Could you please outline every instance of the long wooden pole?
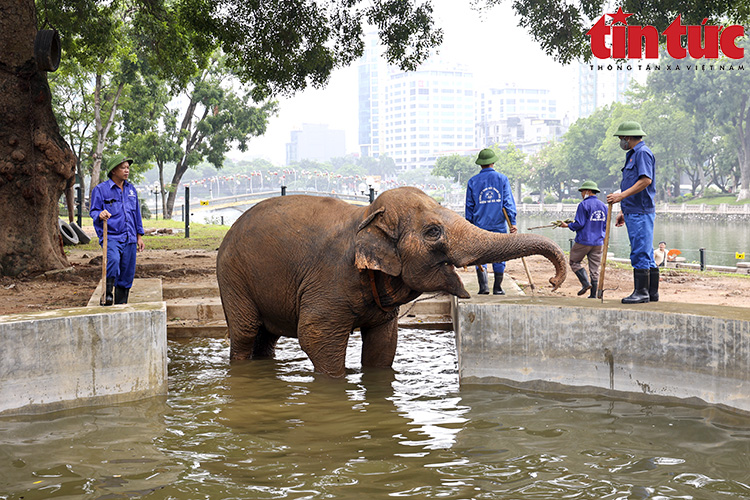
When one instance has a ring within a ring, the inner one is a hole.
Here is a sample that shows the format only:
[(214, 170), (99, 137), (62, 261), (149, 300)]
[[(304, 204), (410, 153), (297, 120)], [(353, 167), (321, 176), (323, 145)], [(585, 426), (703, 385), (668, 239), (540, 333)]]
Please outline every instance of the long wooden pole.
[(609, 243), (611, 222), (612, 219), (613, 203), (608, 203), (608, 209), (606, 223), (605, 237), (603, 247), (603, 254), (601, 263), (601, 267), (599, 283), (598, 297), (603, 303), (604, 297), (604, 285), (606, 268), (608, 248)]
[(106, 280), (107, 258), (107, 220), (103, 220), (103, 243), (102, 248), (103, 248), (102, 271), (102, 276), (101, 280), (102, 284), (102, 294), (100, 300), (100, 305), (106, 305)]
[[(521, 257), (522, 261), (532, 293), (533, 297), (535, 294), (535, 285), (532, 279), (525, 257)], [(508, 227), (508, 231), (510, 231), (511, 223), (505, 207), (503, 207), (503, 211)]]

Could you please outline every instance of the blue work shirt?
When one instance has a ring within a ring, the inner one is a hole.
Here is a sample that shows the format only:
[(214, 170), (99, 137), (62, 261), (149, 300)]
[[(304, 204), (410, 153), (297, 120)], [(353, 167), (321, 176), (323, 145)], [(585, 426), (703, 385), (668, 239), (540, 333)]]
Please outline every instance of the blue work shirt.
[(597, 246), (602, 245), (605, 237), (606, 227), (607, 206), (594, 195), (587, 197), (578, 205), (574, 222), (568, 224), (569, 229), (576, 232), (575, 242), (587, 246)]
[(122, 243), (137, 242), (137, 235), (144, 235), (140, 205), (135, 187), (127, 181), (124, 181), (122, 190), (110, 179), (95, 186), (92, 192), (90, 207), (90, 216), (92, 217), (95, 229), (101, 245), (103, 238), (103, 222), (98, 216), (105, 208), (111, 215), (108, 224), (108, 240)]
[(641, 141), (628, 151), (626, 155), (625, 165), (622, 170), (623, 176), (620, 187), (623, 192), (634, 185), (641, 176), (645, 176), (652, 180), (650, 185), (640, 192), (625, 198), (620, 202), (623, 214), (651, 214), (655, 213), (655, 158), (651, 150)]
[(516, 207), (508, 178), (503, 174), (495, 171), (491, 166), (483, 169), (468, 181), (466, 193), (465, 212), (465, 218), (473, 224), (483, 229), (496, 232), (507, 232), (506, 220), (502, 209), (505, 208), (511, 225), (516, 225)]

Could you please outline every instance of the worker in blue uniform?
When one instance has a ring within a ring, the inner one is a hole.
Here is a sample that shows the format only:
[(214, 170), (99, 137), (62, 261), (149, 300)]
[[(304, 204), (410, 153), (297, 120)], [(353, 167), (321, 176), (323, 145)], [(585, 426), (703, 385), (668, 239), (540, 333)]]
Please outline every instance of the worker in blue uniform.
[(626, 224), (631, 248), (630, 257), (634, 279), (634, 292), (629, 296), (622, 299), (622, 303), (628, 304), (653, 302), (658, 301), (659, 270), (653, 258), (653, 242), (655, 211), (655, 156), (641, 139), (646, 135), (638, 122), (626, 121), (620, 124), (614, 135), (619, 138), (621, 148), (627, 152), (619, 192), (608, 194), (607, 203), (620, 203), (621, 211), (616, 221), (616, 228)]
[[(578, 278), (582, 286), (578, 293), (579, 297), (590, 290), (589, 298), (596, 298), (599, 274), (603, 251), (603, 244), (606, 232), (607, 206), (596, 196), (600, 191), (596, 183), (592, 181), (585, 181), (579, 188), (583, 201), (578, 205), (574, 221), (569, 223), (563, 221), (559, 227), (566, 227), (576, 232), (575, 240), (570, 252), (569, 260), (570, 266)], [(590, 281), (582, 262), (584, 257), (587, 258), (590, 275)]]
[(112, 157), (107, 164), (109, 180), (99, 184), (92, 190), (90, 212), (101, 246), (103, 243), (103, 221), (107, 220), (107, 259), (105, 299), (105, 305), (126, 304), (135, 275), (136, 253), (144, 250), (145, 245), (142, 237), (144, 233), (142, 222), (140, 203), (136, 189), (128, 180), (132, 160), (121, 154)]
[[(470, 179), (467, 184), (465, 208), (465, 218), (474, 225), (489, 231), (501, 233), (516, 233), (516, 207), (509, 180), (506, 176), (493, 168), (498, 157), (492, 149), (487, 148), (480, 151), (475, 163), (481, 166), (481, 171)], [(504, 277), (505, 262), (492, 263), (494, 276), (493, 295), (505, 295), (501, 285)], [(489, 294), (488, 278), (485, 266), (475, 266), (479, 283), (479, 294)], [(510, 223), (510, 229), (507, 226), (503, 208), (506, 212)]]

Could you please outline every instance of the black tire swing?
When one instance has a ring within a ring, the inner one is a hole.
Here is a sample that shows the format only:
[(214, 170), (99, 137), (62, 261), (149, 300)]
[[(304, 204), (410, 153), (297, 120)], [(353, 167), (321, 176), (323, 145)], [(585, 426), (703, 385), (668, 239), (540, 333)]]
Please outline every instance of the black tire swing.
[(61, 58), (61, 45), (58, 31), (54, 29), (42, 29), (37, 32), (34, 44), (34, 53), (37, 67), (40, 71), (53, 72), (57, 70), (59, 66)]
[(79, 244), (79, 238), (75, 230), (67, 223), (61, 219), (58, 219), (58, 224), (59, 228), (63, 241), (63, 245), (75, 245)]

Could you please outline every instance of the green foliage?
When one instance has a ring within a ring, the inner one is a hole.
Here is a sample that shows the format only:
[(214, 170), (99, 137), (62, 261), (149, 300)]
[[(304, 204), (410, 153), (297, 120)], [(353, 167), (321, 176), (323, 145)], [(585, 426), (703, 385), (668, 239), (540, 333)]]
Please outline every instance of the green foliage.
[(429, 2), (416, 6), (412, 0), (379, 0), (365, 3), (354, 0), (332, 0), (328, 2), (318, 2), (311, 0), (272, 0), (261, 2), (241, 0), (182, 0), (178, 5), (186, 26), (216, 42), (228, 56), (229, 63), (244, 81), (253, 83), (253, 95), (256, 99), (281, 94), (293, 94), (310, 86), (321, 87), (326, 84), (333, 70), (350, 64), (363, 54), (364, 23), (375, 26), (385, 47), (387, 60), (406, 69), (412, 69), (426, 58), (430, 50), (441, 42), (442, 33), (433, 26), (431, 6)]
[(526, 163), (526, 155), (511, 142), (502, 149), (498, 155), (498, 159), (494, 166), (495, 170), (506, 175), (512, 184), (529, 180), (530, 170)]
[(435, 176), (451, 179), (462, 186), (466, 186), (469, 179), (481, 169), (475, 162), (476, 157), (470, 156), (463, 156), (456, 154), (446, 156), (438, 157), (431, 172)]

